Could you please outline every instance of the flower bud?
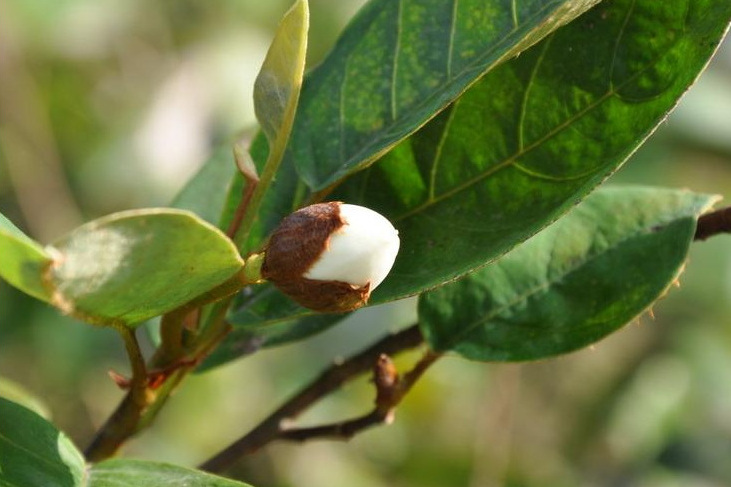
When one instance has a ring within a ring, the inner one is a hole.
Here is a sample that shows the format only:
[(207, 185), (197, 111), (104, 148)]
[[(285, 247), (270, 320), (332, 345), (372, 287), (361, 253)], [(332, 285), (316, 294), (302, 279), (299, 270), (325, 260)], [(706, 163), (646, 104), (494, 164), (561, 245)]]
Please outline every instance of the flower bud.
[(392, 266), (399, 248), (398, 232), (385, 217), (367, 208), (336, 202), (329, 202), (310, 205), (297, 211), (286, 217), (272, 234), (267, 245), (261, 271), (261, 276), (272, 282), (283, 292), (303, 306), (320, 312), (341, 312), (353, 310), (366, 304), (372, 290), (384, 280)]

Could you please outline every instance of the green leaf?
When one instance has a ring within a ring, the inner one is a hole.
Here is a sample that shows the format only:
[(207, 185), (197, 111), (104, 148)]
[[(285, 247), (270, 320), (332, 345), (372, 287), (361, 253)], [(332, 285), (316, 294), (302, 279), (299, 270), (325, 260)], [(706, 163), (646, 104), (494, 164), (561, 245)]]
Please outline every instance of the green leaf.
[(278, 28), (254, 85), (254, 103), (256, 116), (272, 148), (278, 147), (280, 151), (284, 149), (292, 127), (303, 77), (309, 20), (308, 4), (306, 0), (298, 0), (285, 15)]
[(27, 236), (14, 225), (4, 216), (0, 213), (0, 276), (20, 290), (43, 301), (49, 302), (51, 298), (49, 290), (43, 285), (43, 273), (51, 262), (51, 258), (44, 250), (42, 246)]
[(234, 162), (231, 145), (225, 144), (216, 149), (175, 198), (171, 204), (172, 207), (191, 211), (206, 221), (214, 225), (219, 225), (226, 202), (226, 197), (236, 172), (236, 166)]
[(32, 411), (6, 399), (0, 397), (0, 484), (4, 487), (75, 487), (84, 485), (84, 458), (65, 434), (58, 431), (54, 426)]
[(451, 0), (373, 0), (364, 6), (348, 27), (327, 59), (306, 79), (287, 157), (295, 160), (300, 174), (311, 188), (319, 190), (366, 166), (417, 129), (457, 97), (483, 74), (505, 60), (515, 56), (551, 32), (596, 4), (598, 0), (527, 0), (523, 1)]
[(91, 323), (100, 324), (120, 323), (133, 325), (171, 310), (208, 291), (235, 276), (243, 268), (243, 262), (233, 244), (221, 231), (187, 211), (168, 209), (146, 209), (117, 213), (83, 225), (53, 244), (54, 263), (49, 274), (50, 282), (54, 287), (53, 303), (63, 310)]
[[(245, 248), (248, 242), (251, 229), (260, 212), (260, 206), (281, 164), (291, 133), (300, 94), (304, 72), (309, 20), (309, 10), (307, 0), (297, 0), (282, 20), (255, 82), (254, 91), (254, 101), (256, 116), (268, 141), (268, 148), (266, 162), (261, 170), (260, 180), (253, 193), (240, 227), (233, 239), (240, 248)], [(232, 192), (236, 204), (241, 197), (240, 193)]]
[(190, 487), (246, 487), (246, 484), (199, 471), (166, 464), (132, 460), (116, 459), (102, 462), (91, 466), (88, 487), (177, 487), (181, 486)]
[(366, 171), (347, 180), (332, 198), (368, 206), (388, 216), (401, 234), (401, 251), (389, 276), (372, 296), (375, 303), (393, 300), (443, 284), (489, 262), (540, 230), (586, 196), (624, 161), (665, 117), (705, 66), (722, 37), (731, 16), (731, 2), (720, 0), (658, 2), (654, 0), (617, 0), (605, 2), (514, 59), (490, 72), (444, 112)]
[(695, 231), (697, 217), (719, 198), (682, 191), (630, 187), (606, 189), (595, 193), (565, 217), (492, 264), (453, 283), (422, 295), (419, 302), (420, 326), (430, 346), (439, 351), (454, 351), (469, 359), (491, 361), (509, 361), (538, 359), (574, 350), (595, 342), (629, 322), (653, 304), (679, 276)]

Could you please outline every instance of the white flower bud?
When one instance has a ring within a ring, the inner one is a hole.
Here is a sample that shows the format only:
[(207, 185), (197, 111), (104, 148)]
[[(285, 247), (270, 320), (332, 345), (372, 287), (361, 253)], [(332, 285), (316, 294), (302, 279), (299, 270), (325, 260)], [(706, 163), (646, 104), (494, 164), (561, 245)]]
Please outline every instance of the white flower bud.
[(334, 202), (311, 205), (301, 209), (285, 218), (271, 236), (266, 249), (261, 275), (272, 282), (281, 290), (303, 306), (322, 312), (341, 312), (358, 308), (366, 303), (372, 290), (384, 280), (392, 266), (399, 248), (398, 232), (385, 217), (367, 208)]

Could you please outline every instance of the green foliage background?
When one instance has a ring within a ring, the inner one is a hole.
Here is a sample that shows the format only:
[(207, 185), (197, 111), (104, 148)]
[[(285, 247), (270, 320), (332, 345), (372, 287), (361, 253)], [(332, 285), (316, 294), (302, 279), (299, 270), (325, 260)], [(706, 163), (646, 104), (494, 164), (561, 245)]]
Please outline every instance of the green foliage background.
[[(731, 253), (728, 236), (693, 245), (690, 264), (678, 288), (656, 306), (654, 319), (646, 316), (589, 349), (552, 360), (524, 364), (488, 365), (452, 358), (440, 361), (400, 407), (395, 425), (371, 430), (347, 444), (322, 442), (303, 445), (275, 445), (242, 464), (240, 476), (255, 485), (449, 486), (516, 485), (718, 485), (731, 484), (731, 305)], [(9, 0), (0, 4), (0, 211), (44, 244), (84, 221), (118, 210), (166, 204), (216, 143), (253, 122), (252, 85), (274, 28), (290, 2), (175, 0), (151, 3), (138, 0)], [(333, 358), (353, 351), (388, 329), (410, 324), (415, 313), (413, 301), (377, 308), (304, 343), (275, 348), (190, 379), (150, 431), (128, 445), (127, 455), (194, 465), (242, 433)], [(45, 401), (56, 424), (82, 446), (121, 395), (104, 373), (109, 367), (124, 372), (124, 352), (113, 331), (89, 329), (0, 282), (0, 379), (20, 383)], [(668, 121), (613, 180), (679, 187), (731, 197), (731, 45), (727, 41), (707, 71)], [(361, 2), (338, 0), (312, 0), (309, 63), (316, 64)], [(372, 395), (365, 379), (336, 396), (306, 418), (314, 422), (367, 409)]]

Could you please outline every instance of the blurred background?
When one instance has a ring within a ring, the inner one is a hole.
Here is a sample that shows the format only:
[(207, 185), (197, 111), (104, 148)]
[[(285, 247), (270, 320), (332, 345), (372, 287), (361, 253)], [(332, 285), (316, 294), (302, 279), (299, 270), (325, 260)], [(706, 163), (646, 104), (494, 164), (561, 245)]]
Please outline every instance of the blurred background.
[[(654, 318), (645, 316), (591, 348), (551, 360), (524, 364), (479, 364), (449, 356), (437, 364), (406, 399), (393, 425), (369, 430), (348, 443), (320, 441), (301, 445), (275, 444), (241, 462), (233, 474), (255, 486), (286, 487), (574, 486), (731, 486), (731, 237), (718, 237), (695, 245), (680, 286), (654, 307)], [(0, 4), (0, 212), (45, 244), (82, 222), (117, 210), (166, 204), (202, 162), (212, 146), (253, 123), (252, 84), (278, 21), (290, 0), (162, 0), (3, 0)], [(414, 320), (413, 302), (382, 307), (305, 342), (266, 351), (190, 379), (168, 405), (152, 429), (128, 445), (125, 455), (194, 466), (244, 433), (327, 364)], [(114, 333), (73, 321), (0, 282), (0, 390), (20, 386), (41, 399), (53, 421), (83, 447), (122, 396), (105, 371), (127, 372), (123, 348)], [(731, 197), (731, 42), (727, 42), (671, 117), (611, 181), (684, 187)], [(362, 0), (311, 0), (310, 67), (323, 57)], [(359, 414), (371, 408), (372, 392), (366, 378), (344, 389), (302, 419), (310, 424)]]

